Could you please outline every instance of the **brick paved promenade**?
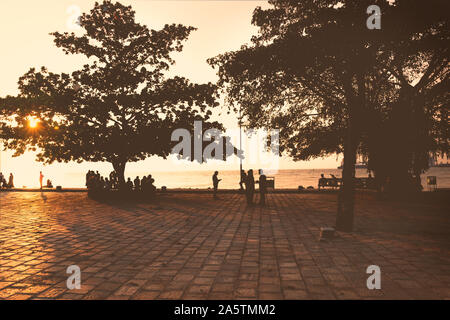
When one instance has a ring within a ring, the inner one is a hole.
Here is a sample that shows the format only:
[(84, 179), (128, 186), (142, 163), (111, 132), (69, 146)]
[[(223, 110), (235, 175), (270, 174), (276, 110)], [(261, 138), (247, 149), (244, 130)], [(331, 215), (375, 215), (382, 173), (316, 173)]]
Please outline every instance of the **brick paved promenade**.
[[(358, 198), (357, 202), (356, 231), (352, 234), (339, 233), (337, 238), (329, 242), (318, 242), (320, 226), (333, 226), (335, 220), (336, 196), (331, 194), (268, 194), (268, 208), (247, 207), (242, 195), (225, 193), (220, 200), (214, 201), (207, 194), (167, 194), (158, 204), (106, 204), (89, 200), (85, 193), (37, 193), (10, 192), (0, 194), (0, 299), (225, 299), (411, 299), (450, 299), (450, 221), (448, 209), (427, 205), (391, 203)], [(381, 267), (381, 290), (367, 290), (365, 269), (372, 263)], [(66, 286), (66, 267), (74, 264), (81, 268), (81, 290), (68, 290)]]

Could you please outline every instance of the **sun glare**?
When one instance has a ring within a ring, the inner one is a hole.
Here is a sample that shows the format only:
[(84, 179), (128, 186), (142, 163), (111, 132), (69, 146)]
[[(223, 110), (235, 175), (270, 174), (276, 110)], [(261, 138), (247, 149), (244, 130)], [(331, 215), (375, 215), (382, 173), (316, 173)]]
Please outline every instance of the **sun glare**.
[(28, 119), (28, 124), (30, 128), (36, 128), (38, 124), (40, 121), (39, 119), (33, 116), (29, 116)]

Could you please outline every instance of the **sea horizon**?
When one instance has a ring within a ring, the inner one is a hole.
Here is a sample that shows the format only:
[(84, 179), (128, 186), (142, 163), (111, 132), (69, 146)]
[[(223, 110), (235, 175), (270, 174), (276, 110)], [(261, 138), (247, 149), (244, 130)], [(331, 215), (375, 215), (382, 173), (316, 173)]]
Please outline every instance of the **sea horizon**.
[[(206, 189), (212, 187), (211, 179), (214, 169), (205, 170), (165, 171), (151, 170), (147, 171), (137, 170), (125, 170), (125, 178), (133, 180), (138, 176), (141, 178), (145, 175), (151, 174), (155, 181), (155, 187), (160, 188), (163, 186), (173, 189)], [(317, 188), (318, 179), (322, 173), (327, 177), (331, 177), (332, 174), (339, 178), (342, 177), (342, 169), (332, 168), (315, 168), (311, 169), (279, 169), (276, 174), (268, 173), (266, 175), (275, 179), (275, 189), (296, 189), (300, 186)], [(64, 173), (58, 177), (46, 176), (43, 180), (51, 179), (53, 186), (62, 186), (62, 188), (85, 188), (85, 172), (70, 172)], [(421, 175), (421, 180), (424, 190), (428, 189), (426, 182), (428, 176), (437, 176), (437, 188), (450, 188), (450, 168), (441, 167), (432, 167)], [(219, 189), (239, 189), (239, 170), (233, 170), (225, 169), (219, 170), (219, 178), (223, 180), (219, 184)], [(25, 184), (15, 183), (15, 188), (33, 188), (38, 187), (38, 181), (36, 178), (36, 183), (27, 185)], [(356, 169), (356, 177), (367, 177), (368, 173), (367, 169)], [(105, 177), (109, 176), (110, 171), (106, 170), (99, 170), (100, 174)], [(256, 180), (258, 176), (258, 169), (253, 168)]]

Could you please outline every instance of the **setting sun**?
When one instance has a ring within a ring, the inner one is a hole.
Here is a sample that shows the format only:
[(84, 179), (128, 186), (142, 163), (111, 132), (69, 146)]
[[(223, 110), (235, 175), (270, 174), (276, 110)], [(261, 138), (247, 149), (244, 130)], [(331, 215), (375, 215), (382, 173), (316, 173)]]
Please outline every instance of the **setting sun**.
[(30, 116), (26, 119), (28, 119), (28, 124), (30, 128), (36, 128), (38, 124), (40, 121), (39, 119), (33, 116)]

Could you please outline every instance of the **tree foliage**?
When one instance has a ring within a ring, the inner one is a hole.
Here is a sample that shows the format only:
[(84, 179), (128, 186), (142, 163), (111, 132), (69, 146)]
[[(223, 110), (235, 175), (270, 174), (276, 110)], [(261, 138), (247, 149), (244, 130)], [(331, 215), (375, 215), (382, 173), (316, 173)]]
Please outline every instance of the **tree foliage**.
[[(55, 45), (68, 54), (81, 54), (88, 58), (89, 63), (70, 74), (64, 73), (58, 74), (50, 72), (43, 66), (39, 71), (32, 68), (19, 79), (19, 97), (7, 97), (1, 101), (2, 109), (2, 136), (5, 140), (5, 147), (15, 150), (17, 155), (29, 149), (39, 149), (38, 160), (49, 163), (56, 161), (108, 161), (122, 176), (126, 162), (142, 160), (152, 155), (167, 157), (173, 144), (170, 140), (172, 131), (177, 128), (191, 129), (195, 120), (202, 120), (204, 128), (214, 127), (221, 129), (221, 124), (210, 120), (213, 108), (218, 106), (214, 84), (195, 84), (182, 77), (167, 77), (167, 72), (174, 62), (170, 53), (182, 51), (184, 41), (195, 28), (178, 24), (166, 25), (160, 30), (153, 30), (135, 21), (135, 13), (130, 6), (105, 1), (96, 4), (91, 11), (82, 15), (79, 20), (84, 33), (80, 36), (73, 33), (52, 33)], [(40, 121), (36, 128), (28, 128), (26, 119), (30, 116), (36, 116)]]
[[(219, 85), (227, 95), (230, 107), (242, 108), (243, 120), (248, 126), (276, 127), (280, 129), (280, 148), (297, 160), (306, 160), (335, 153), (344, 153), (344, 169), (343, 210), (345, 218), (344, 229), (351, 230), (353, 211), (353, 178), (355, 174), (354, 164), (358, 153), (371, 158), (378, 171), (383, 168), (383, 161), (392, 149), (382, 147), (392, 135), (408, 136), (408, 144), (400, 145), (404, 142), (398, 139), (393, 147), (406, 148), (408, 154), (425, 154), (434, 148), (429, 139), (422, 139), (420, 144), (409, 143), (426, 132), (433, 141), (448, 140), (448, 130), (442, 121), (446, 105), (443, 89), (447, 83), (448, 61), (448, 22), (445, 14), (448, 4), (443, 1), (379, 1), (349, 1), (315, 0), (289, 1), (271, 0), (269, 9), (256, 8), (251, 22), (259, 28), (259, 33), (238, 51), (228, 52), (211, 59), (210, 64), (218, 68)], [(374, 4), (381, 8), (381, 30), (371, 30), (366, 27), (367, 8)], [(417, 89), (428, 87), (422, 93), (411, 95), (407, 91), (421, 75)], [(410, 110), (413, 99), (416, 106), (411, 112), (400, 111), (398, 105)], [(423, 112), (426, 95), (430, 98), (426, 104), (431, 107)], [(440, 94), (431, 99), (432, 92)], [(421, 152), (411, 152), (415, 147)]]
[(388, 81), (394, 85), (394, 91), (390, 96), (389, 108), (384, 111), (379, 121), (372, 121), (367, 129), (367, 139), (363, 141), (363, 153), (368, 157), (369, 165), (377, 173), (378, 179), (384, 181), (388, 178), (394, 184), (390, 189), (407, 189), (412, 175), (418, 179), (420, 174), (428, 167), (428, 160), (431, 155), (448, 153), (450, 141), (448, 115), (449, 58), (448, 43), (450, 38), (448, 17), (446, 13), (450, 7), (447, 1), (396, 1), (388, 13), (392, 18), (387, 20), (386, 31), (378, 55), (377, 63), (381, 69), (389, 75)]

